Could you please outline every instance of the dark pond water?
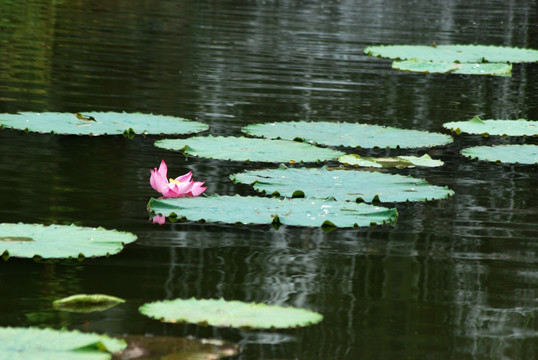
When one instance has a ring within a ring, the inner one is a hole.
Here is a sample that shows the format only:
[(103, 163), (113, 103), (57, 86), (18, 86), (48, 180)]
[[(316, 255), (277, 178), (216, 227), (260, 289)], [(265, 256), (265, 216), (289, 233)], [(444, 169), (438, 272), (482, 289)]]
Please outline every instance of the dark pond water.
[[(4, 130), (0, 132), (0, 222), (80, 224), (132, 231), (140, 239), (112, 258), (51, 262), (15, 259), (0, 263), (0, 325), (64, 327), (118, 335), (125, 334), (214, 337), (239, 343), (244, 349), (238, 359), (528, 359), (538, 358), (538, 177), (536, 166), (504, 165), (469, 161), (458, 154), (461, 147), (481, 144), (538, 143), (537, 139), (459, 137), (448, 147), (404, 152), (419, 155), (426, 152), (447, 162), (443, 168), (392, 171), (425, 178), (433, 184), (450, 186), (457, 194), (449, 200), (397, 205), (400, 217), (396, 227), (325, 232), (309, 228), (191, 224), (152, 225), (147, 221), (146, 202), (157, 194), (149, 187), (149, 170), (165, 158), (173, 175), (193, 170), (197, 179), (206, 180), (209, 194), (255, 194), (249, 187), (232, 184), (228, 174), (263, 165), (190, 158), (152, 146), (157, 137), (86, 137), (41, 135)], [(240, 135), (240, 127), (250, 123), (293, 120), (362, 122), (442, 132), (442, 123), (474, 117), (538, 119), (538, 65), (515, 65), (512, 78), (412, 74), (390, 70), (390, 62), (365, 56), (362, 51), (368, 45), (388, 43), (437, 44), (475, 43), (538, 48), (538, 7), (536, 1), (343, 1), (191, 1), (94, 0), (90, 1), (0, 1), (0, 112), (33, 111), (142, 111), (197, 119), (210, 125), (211, 135)], [(293, 330), (255, 331), (163, 324), (140, 315), (136, 308), (146, 301), (177, 298), (218, 298), (302, 307), (316, 310), (326, 316), (322, 324)], [(82, 314), (59, 313), (51, 309), (52, 300), (76, 293), (105, 293), (126, 299), (128, 303), (100, 313)], [(360, 154), (387, 155), (396, 151), (376, 150)]]

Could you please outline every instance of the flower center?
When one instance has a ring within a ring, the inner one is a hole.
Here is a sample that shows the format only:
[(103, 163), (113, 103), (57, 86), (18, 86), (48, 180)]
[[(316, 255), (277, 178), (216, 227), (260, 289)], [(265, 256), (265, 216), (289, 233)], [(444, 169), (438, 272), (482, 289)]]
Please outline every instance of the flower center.
[(181, 184), (181, 182), (171, 178), (169, 180), (170, 183)]

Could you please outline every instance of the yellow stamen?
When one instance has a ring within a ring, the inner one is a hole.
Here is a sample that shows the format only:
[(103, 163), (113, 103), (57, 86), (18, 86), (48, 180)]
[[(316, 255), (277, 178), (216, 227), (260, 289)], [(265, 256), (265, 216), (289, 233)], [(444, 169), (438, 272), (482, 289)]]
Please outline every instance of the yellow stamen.
[(170, 177), (169, 182), (172, 183), (181, 184), (181, 182), (171, 178)]

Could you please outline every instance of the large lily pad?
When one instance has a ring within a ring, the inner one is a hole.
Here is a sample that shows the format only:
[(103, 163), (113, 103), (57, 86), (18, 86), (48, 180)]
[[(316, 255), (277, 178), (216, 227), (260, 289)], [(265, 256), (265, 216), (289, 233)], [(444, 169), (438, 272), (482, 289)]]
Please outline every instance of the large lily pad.
[(0, 127), (5, 127), (34, 132), (79, 135), (113, 135), (122, 134), (126, 135), (141, 134), (187, 134), (196, 133), (207, 130), (208, 126), (202, 123), (181, 118), (170, 116), (136, 113), (98, 112), (70, 113), (46, 112), (41, 113), (27, 112), (21, 112), (17, 114), (0, 114)]
[(151, 199), (148, 204), (148, 210), (153, 213), (172, 218), (187, 219), (193, 221), (251, 224), (280, 224), (296, 226), (347, 227), (372, 226), (379, 224), (392, 223), (397, 219), (397, 210), (364, 204), (335, 201), (331, 199), (326, 200), (298, 198), (294, 199), (284, 199), (260, 197), (224, 196), (213, 195), (206, 197)]
[(294, 121), (290, 122), (281, 122), (257, 124), (252, 124), (241, 128), (244, 133), (251, 135), (274, 139), (278, 138), (291, 140), (300, 139), (304, 141), (327, 145), (369, 148), (377, 147), (398, 148), (412, 148), (444, 145), (453, 142), (452, 137), (444, 134), (415, 130), (401, 129), (377, 125), (354, 123), (316, 122)]
[(488, 146), (479, 146), (467, 148), (461, 151), (462, 154), (472, 159), (487, 160), (487, 161), (507, 163), (532, 164), (538, 164), (538, 145), (523, 144), (525, 145), (510, 145)]
[(423, 61), (471, 63), (480, 63), (484, 62), (497, 63), (507, 63), (538, 62), (538, 50), (509, 47), (478, 45), (434, 45), (430, 46), (424, 45), (381, 45), (368, 47), (363, 51), (368, 55), (399, 60), (409, 60), (414, 59)]
[(124, 341), (111, 338), (105, 335), (101, 335), (90, 333), (83, 333), (76, 331), (59, 331), (51, 329), (25, 328), (0, 328), (0, 358), (14, 360), (38, 359), (47, 360), (106, 360), (111, 359), (113, 353), (123, 350), (126, 346)]
[(505, 63), (456, 63), (424, 61), (417, 60), (398, 61), (394, 61), (392, 64), (392, 68), (403, 71), (425, 73), (450, 73), (455, 74), (480, 75), (511, 76), (512, 65)]
[(53, 301), (53, 308), (64, 311), (73, 312), (84, 313), (107, 310), (112, 307), (125, 302), (123, 299), (112, 296), (101, 294), (77, 294), (61, 299)]
[(227, 301), (223, 299), (196, 299), (192, 298), (186, 300), (180, 299), (160, 301), (145, 304), (139, 309), (142, 314), (166, 322), (184, 322), (221, 327), (250, 328), (262, 329), (277, 328), (287, 328), (312, 325), (321, 321), (323, 316), (311, 310), (254, 303), (246, 303), (238, 301)]
[(237, 161), (270, 162), (316, 162), (336, 159), (345, 153), (331, 149), (318, 147), (308, 144), (290, 141), (280, 140), (252, 139), (254, 138), (236, 137), (209, 136), (205, 137), (193, 137), (186, 139), (164, 139), (156, 142), (155, 146), (171, 150), (178, 150), (185, 154), (212, 159), (232, 160)]
[(445, 163), (441, 160), (433, 159), (427, 154), (419, 157), (415, 156), (382, 157), (375, 158), (373, 157), (362, 157), (356, 154), (348, 154), (338, 158), (338, 162), (353, 166), (380, 168), (387, 168), (394, 167), (398, 168), (419, 167), (436, 167), (441, 166)]
[(538, 121), (531, 121), (523, 119), (515, 120), (495, 120), (493, 119), (483, 120), (476, 116), (467, 121), (462, 121), (448, 122), (443, 124), (443, 127), (452, 131), (459, 135), (462, 132), (472, 134), (481, 134), (485, 136), (493, 135), (512, 136), (538, 136)]
[(453, 194), (453, 191), (447, 188), (428, 184), (425, 180), (412, 177), (375, 172), (357, 170), (318, 168), (287, 168), (281, 167), (277, 169), (269, 169), (248, 171), (230, 176), (233, 181), (252, 185), (255, 190), (269, 194), (277, 193), (284, 196), (291, 197), (295, 194), (300, 193), (307, 197), (322, 198), (333, 197), (338, 200), (374, 202), (378, 200), (384, 202), (421, 201), (446, 198)]
[(38, 224), (19, 224), (0, 223), (0, 252), (3, 258), (18, 257), (31, 258), (35, 256), (43, 258), (79, 258), (99, 256), (106, 256), (120, 252), (124, 245), (136, 241), (136, 236), (130, 233), (100, 228), (92, 228), (75, 226), (57, 225), (46, 226)]

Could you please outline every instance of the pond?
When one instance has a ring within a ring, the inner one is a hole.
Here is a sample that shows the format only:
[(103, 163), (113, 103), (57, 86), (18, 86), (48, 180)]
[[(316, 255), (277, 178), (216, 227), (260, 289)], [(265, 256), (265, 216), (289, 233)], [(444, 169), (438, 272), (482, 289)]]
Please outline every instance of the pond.
[[(324, 231), (320, 228), (223, 225), (198, 222), (151, 224), (145, 207), (151, 197), (159, 196), (149, 185), (149, 171), (164, 159), (175, 176), (192, 170), (196, 180), (206, 181), (207, 194), (257, 195), (251, 187), (229, 181), (229, 174), (277, 165), (191, 158), (153, 145), (161, 136), (112, 136), (90, 137), (27, 133), (5, 129), (0, 131), (0, 222), (98, 226), (135, 233), (139, 239), (114, 256), (76, 261), (39, 261), (13, 258), (0, 262), (0, 326), (30, 326), (75, 329), (115, 335), (143, 335), (212, 338), (238, 343), (242, 350), (237, 359), (532, 359), (538, 357), (538, 175), (536, 165), (513, 165), (471, 161), (458, 154), (466, 146), (518, 143), (537, 144), (537, 138), (508, 138), (459, 135), (451, 145), (427, 149), (401, 150), (340, 148), (364, 156), (423, 155), (445, 161), (444, 167), (387, 170), (392, 173), (415, 176), (454, 190), (455, 196), (442, 200), (396, 204), (400, 218), (394, 226)], [(535, 1), (496, 0), (487, 2), (367, 0), (294, 1), (124, 0), (65, 1), (28, 0), (0, 2), (0, 113), (23, 111), (129, 111), (179, 116), (209, 124), (209, 135), (239, 136), (243, 125), (273, 121), (357, 122), (439, 132), (444, 122), (467, 120), (478, 114), (482, 118), (538, 120), (538, 64), (514, 64), (511, 77), (408, 73), (391, 69), (391, 61), (367, 56), (362, 52), (368, 45), (389, 44), (482, 44), (538, 48), (538, 7)], [(232, 300), (308, 308), (325, 316), (318, 325), (286, 330), (253, 331), (184, 324), (165, 324), (139, 314), (138, 307), (150, 301), (190, 297)], [(125, 303), (103, 312), (79, 314), (53, 310), (51, 301), (78, 293), (102, 293), (126, 299)]]

